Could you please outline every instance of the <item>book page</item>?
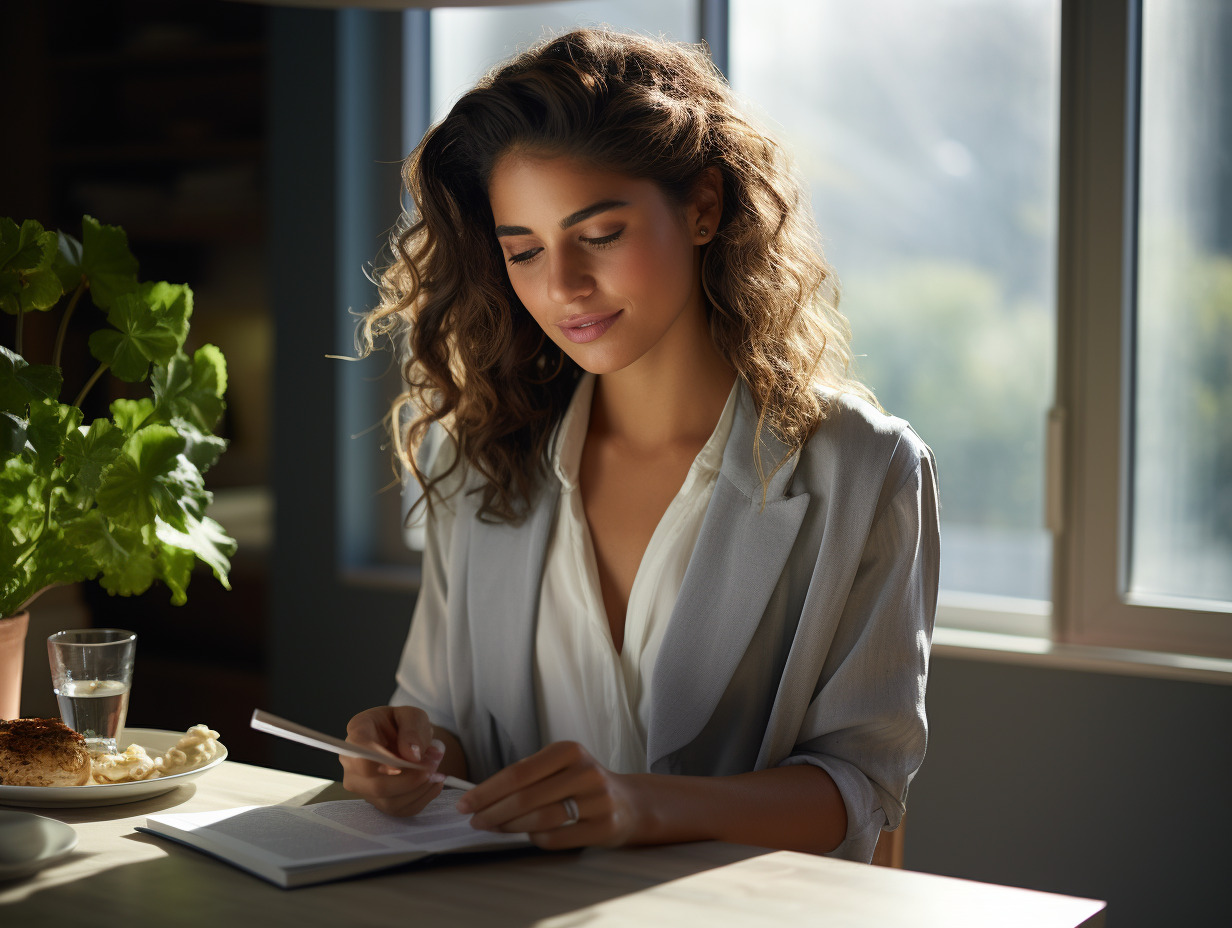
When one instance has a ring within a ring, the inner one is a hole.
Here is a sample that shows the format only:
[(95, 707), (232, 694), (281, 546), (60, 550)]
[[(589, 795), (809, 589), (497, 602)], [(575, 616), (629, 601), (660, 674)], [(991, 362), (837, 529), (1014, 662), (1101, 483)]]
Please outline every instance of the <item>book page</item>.
[(489, 833), (470, 828), (469, 817), (453, 808), (461, 792), (448, 790), (417, 815), (403, 818), (386, 815), (363, 800), (344, 800), (300, 807), (271, 806), (149, 816), (147, 826), (151, 831), (181, 838), (225, 856), (259, 856), (287, 869), (367, 857), (416, 852), (433, 853), (528, 844), (526, 835)]

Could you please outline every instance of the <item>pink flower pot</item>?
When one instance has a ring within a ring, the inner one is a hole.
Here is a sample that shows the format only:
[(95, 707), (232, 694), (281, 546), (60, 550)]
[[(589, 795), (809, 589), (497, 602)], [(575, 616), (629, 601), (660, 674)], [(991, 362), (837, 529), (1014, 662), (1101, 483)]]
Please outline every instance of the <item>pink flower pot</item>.
[(29, 618), (29, 612), (23, 612), (13, 616), (0, 618), (0, 719), (10, 719), (20, 717), (20, 701), (24, 650)]

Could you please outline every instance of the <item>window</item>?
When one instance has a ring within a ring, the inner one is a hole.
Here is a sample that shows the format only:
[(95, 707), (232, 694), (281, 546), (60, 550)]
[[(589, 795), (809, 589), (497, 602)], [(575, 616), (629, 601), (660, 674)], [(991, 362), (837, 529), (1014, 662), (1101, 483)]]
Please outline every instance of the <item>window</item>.
[(859, 371), (889, 410), (911, 420), (937, 453), (941, 468), (943, 513), (942, 624), (1051, 636), (1057, 640), (1232, 657), (1232, 294), (1232, 169), (1225, 154), (1232, 142), (1232, 7), (1209, 0), (927, 0), (670, 0), (577, 2), (407, 13), (421, 53), (408, 60), (409, 142), (484, 70), (547, 31), (586, 21), (709, 43), (735, 86), (788, 143), (808, 181), (827, 251), (843, 282), (843, 308), (852, 321)]
[(1046, 414), (1053, 400), (1055, 228), (1060, 19), (1058, 0), (1016, 0), (993, 4), (956, 0), (873, 0), (858, 4), (832, 0), (803, 4), (787, 0), (732, 0), (730, 82), (775, 122), (810, 185), (815, 215), (843, 288), (840, 307), (851, 320), (859, 372), (889, 412), (909, 420), (935, 451), (942, 480), (942, 620), (987, 623), (993, 615), (1002, 629), (1046, 635), (1052, 550), (1044, 519)]
[(1232, 553), (1227, 536), (1232, 474), (1228, 421), (1232, 421), (1230, 291), (1221, 281), (1232, 251), (1227, 218), (1232, 199), (1226, 156), (1232, 125), (1228, 118), (1232, 10), (1225, 3), (1148, 1), (1109, 4), (1098, 11), (1083, 3), (1068, 8), (1063, 68), (1068, 74), (1069, 98), (1062, 139), (1062, 209), (1059, 288), (1059, 414), (1064, 434), (1064, 518), (1060, 536), (1057, 636), (1064, 640), (1230, 657), (1232, 653)]

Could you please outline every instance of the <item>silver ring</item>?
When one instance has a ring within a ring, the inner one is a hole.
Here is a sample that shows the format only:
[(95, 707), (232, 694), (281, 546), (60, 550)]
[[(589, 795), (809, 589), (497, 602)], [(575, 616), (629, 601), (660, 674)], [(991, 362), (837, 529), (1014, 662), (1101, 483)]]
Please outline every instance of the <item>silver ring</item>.
[(574, 798), (570, 797), (562, 800), (566, 813), (566, 819), (559, 827), (566, 827), (576, 824), (579, 820), (579, 810), (576, 802)]

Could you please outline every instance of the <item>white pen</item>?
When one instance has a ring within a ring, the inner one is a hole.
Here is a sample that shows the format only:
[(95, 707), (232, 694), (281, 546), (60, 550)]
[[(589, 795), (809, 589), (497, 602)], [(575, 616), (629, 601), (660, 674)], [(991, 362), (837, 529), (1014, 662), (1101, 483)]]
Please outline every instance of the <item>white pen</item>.
[[(405, 760), (390, 753), (362, 747), (295, 723), (259, 709), (254, 709), (250, 724), (252, 728), (292, 741), (337, 754), (361, 758), (390, 766), (411, 769), (427, 769), (424, 765)], [(446, 775), (443, 786), (463, 790), (472, 790), (476, 784)]]

